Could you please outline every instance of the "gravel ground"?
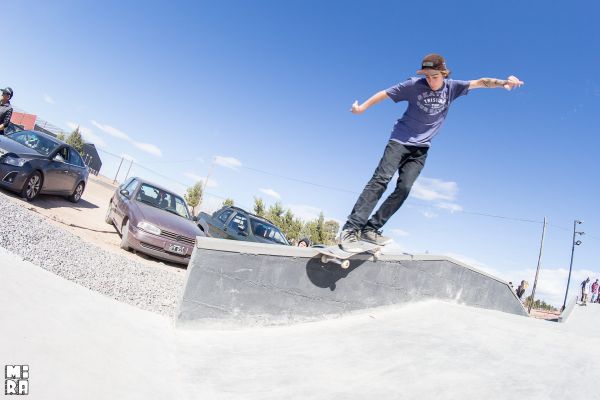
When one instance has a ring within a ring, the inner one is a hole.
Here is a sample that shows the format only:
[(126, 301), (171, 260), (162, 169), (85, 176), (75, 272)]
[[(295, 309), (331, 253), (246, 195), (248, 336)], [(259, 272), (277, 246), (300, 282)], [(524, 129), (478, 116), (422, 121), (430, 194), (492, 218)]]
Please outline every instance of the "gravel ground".
[(81, 239), (74, 234), (48, 223), (45, 218), (10, 201), (4, 194), (0, 193), (0, 246), (30, 262), (66, 279), (115, 299), (155, 313), (173, 317), (183, 289), (185, 271), (175, 268), (171, 271), (149, 266), (106, 251)]

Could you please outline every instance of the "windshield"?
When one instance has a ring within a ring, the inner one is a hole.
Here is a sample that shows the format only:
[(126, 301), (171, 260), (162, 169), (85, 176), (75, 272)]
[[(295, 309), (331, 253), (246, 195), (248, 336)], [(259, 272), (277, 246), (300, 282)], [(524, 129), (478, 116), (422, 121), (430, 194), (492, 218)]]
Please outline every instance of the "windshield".
[(59, 143), (55, 142), (50, 139), (40, 135), (33, 131), (18, 131), (8, 137), (15, 141), (32, 149), (45, 156), (47, 156), (55, 150), (59, 145)]
[(136, 200), (152, 206), (172, 213), (187, 219), (191, 219), (187, 206), (182, 198), (173, 194), (148, 184), (142, 184), (142, 185), (136, 196)]
[(252, 230), (255, 236), (263, 238), (273, 242), (285, 245), (289, 244), (279, 229), (272, 225), (262, 221), (252, 218), (251, 223)]

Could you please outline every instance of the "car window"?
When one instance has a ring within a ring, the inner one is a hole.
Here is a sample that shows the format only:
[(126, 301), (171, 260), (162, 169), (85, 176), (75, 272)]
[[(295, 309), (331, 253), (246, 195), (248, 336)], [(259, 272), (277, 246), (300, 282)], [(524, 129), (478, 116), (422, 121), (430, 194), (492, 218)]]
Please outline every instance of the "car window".
[(59, 145), (59, 144), (35, 132), (31, 131), (20, 131), (16, 132), (9, 136), (11, 139), (32, 149), (45, 156), (50, 155)]
[(220, 214), (218, 218), (221, 222), (226, 223), (227, 221), (227, 220), (233, 212), (233, 210), (229, 209)]
[(137, 180), (133, 179), (122, 189), (129, 191), (130, 195), (133, 194), (137, 186), (138, 182)]
[(57, 155), (60, 155), (64, 162), (70, 162), (69, 153), (69, 149), (65, 147), (62, 147), (57, 153)]
[(84, 168), (85, 166), (82, 159), (77, 151), (73, 149), (69, 149), (69, 162), (74, 165), (80, 167)]
[(136, 200), (166, 211), (173, 213), (187, 219), (191, 219), (184, 201), (181, 197), (176, 196), (171, 193), (148, 184), (144, 183), (140, 188), (137, 194)]
[(248, 219), (243, 214), (237, 213), (234, 217), (229, 224), (229, 228), (239, 231), (241, 231), (246, 232), (248, 228)]
[(288, 244), (285, 238), (278, 228), (272, 225), (265, 222), (254, 219), (251, 219), (251, 224), (252, 230), (255, 236), (264, 238), (271, 241), (278, 243), (287, 245)]

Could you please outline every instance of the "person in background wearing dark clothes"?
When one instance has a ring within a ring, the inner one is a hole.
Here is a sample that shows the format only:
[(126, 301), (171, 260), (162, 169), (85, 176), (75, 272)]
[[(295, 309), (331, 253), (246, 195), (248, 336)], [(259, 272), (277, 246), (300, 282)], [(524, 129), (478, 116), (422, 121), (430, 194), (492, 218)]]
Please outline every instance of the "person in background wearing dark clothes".
[(517, 296), (521, 301), (526, 289), (528, 286), (528, 282), (524, 280), (522, 280), (516, 291)]
[(9, 87), (5, 87), (7, 88), (2, 89), (2, 95), (0, 101), (0, 135), (5, 135), (5, 130), (8, 126), (10, 122), (13, 110), (12, 106), (10, 101), (13, 95), (13, 90)]

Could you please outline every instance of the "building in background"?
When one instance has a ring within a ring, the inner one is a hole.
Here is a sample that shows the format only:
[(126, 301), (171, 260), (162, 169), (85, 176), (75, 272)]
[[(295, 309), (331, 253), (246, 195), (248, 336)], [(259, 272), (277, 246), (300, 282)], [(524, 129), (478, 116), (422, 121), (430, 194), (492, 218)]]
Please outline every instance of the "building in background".
[(85, 164), (87, 165), (91, 173), (97, 176), (98, 175), (102, 165), (102, 162), (96, 148), (94, 144), (90, 143), (84, 143), (83, 148), (85, 154), (83, 156)]

